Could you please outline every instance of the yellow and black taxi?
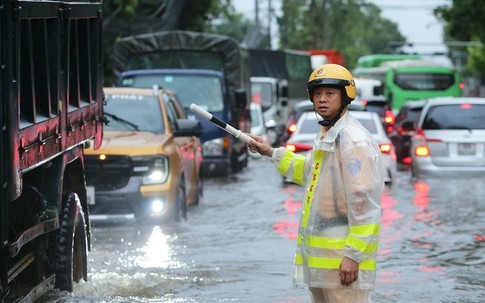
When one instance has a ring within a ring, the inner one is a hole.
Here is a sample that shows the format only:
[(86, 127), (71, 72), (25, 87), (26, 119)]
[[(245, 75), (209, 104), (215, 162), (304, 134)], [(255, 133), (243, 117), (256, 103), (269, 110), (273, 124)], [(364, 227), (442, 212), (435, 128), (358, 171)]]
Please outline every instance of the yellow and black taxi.
[(152, 218), (175, 219), (186, 218), (187, 206), (198, 204), (203, 192), (202, 182), (199, 172), (202, 155), (199, 137), (202, 132), (201, 123), (194, 119), (188, 119), (184, 109), (173, 92), (155, 86), (151, 89), (145, 88), (126, 88), (116, 87), (104, 88), (105, 97), (104, 116), (108, 121), (105, 127), (101, 148), (95, 151), (89, 148), (85, 150), (85, 168), (88, 199), (93, 217), (120, 218), (134, 216), (138, 219)]

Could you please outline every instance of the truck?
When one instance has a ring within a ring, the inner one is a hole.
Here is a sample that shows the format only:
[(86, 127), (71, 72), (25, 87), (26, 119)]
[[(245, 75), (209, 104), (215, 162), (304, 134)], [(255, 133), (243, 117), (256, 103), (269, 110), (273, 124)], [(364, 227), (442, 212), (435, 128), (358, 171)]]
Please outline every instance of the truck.
[(312, 67), (314, 70), (321, 65), (329, 63), (338, 64), (346, 67), (346, 61), (345, 57), (339, 50), (335, 49), (312, 49), (304, 51), (311, 55)]
[(33, 302), (53, 288), (72, 291), (75, 282), (88, 279), (87, 253), (91, 248), (91, 234), (84, 175), (83, 152), (86, 144), (94, 144), (95, 149), (101, 144), (103, 127), (102, 102), (102, 44), (101, 1), (83, 1), (1, 0), (0, 5), (0, 59), (1, 63), (0, 84), (1, 159), (0, 170), (1, 185), (0, 216), (0, 281), (1, 302)]
[(249, 49), (251, 71), (251, 102), (260, 104), (263, 110), (265, 122), (268, 130), (274, 133), (271, 137), (276, 138), (275, 142), (269, 142), (273, 145), (277, 145), (284, 130), (287, 119), (290, 106), (297, 102), (308, 98), (306, 90), (307, 81), (311, 71), (311, 59), (309, 55), (303, 52), (289, 49), (278, 50), (264, 49)]
[[(194, 103), (243, 132), (250, 132), (250, 117), (249, 108), (250, 86), (249, 57), (247, 49), (230, 37), (216, 34), (178, 30), (172, 30), (124, 37), (116, 41), (113, 48), (113, 71), (117, 86), (151, 88), (154, 84), (175, 92), (186, 109)], [(203, 150), (203, 159), (200, 173), (204, 176), (224, 176), (241, 171), (248, 164), (248, 150), (245, 144), (212, 123), (197, 115), (191, 114), (188, 116), (199, 120), (203, 128), (203, 132), (200, 138)]]

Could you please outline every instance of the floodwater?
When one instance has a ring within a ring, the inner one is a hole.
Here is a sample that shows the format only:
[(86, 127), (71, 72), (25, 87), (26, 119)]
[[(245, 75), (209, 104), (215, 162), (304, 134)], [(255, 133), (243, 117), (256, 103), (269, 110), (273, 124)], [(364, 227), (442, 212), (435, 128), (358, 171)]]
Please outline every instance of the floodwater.
[[(93, 250), (89, 256), (90, 281), (78, 283), (73, 293), (52, 291), (43, 297), (39, 302), (195, 302), (199, 303), (220, 302), (289, 303), (310, 302), (307, 289), (292, 286), (292, 266), (303, 188), (293, 185), (284, 185), (281, 178), (268, 159), (251, 159), (248, 168), (240, 174), (227, 178), (205, 179), (204, 198), (198, 206), (189, 208), (187, 221), (156, 226), (133, 221), (119, 222), (93, 222)], [(383, 212), (378, 262), (377, 285), (373, 295), (373, 302), (485, 302), (485, 208), (483, 179), (446, 179), (412, 180), (409, 171), (398, 171), (393, 185), (386, 188), (382, 201)]]

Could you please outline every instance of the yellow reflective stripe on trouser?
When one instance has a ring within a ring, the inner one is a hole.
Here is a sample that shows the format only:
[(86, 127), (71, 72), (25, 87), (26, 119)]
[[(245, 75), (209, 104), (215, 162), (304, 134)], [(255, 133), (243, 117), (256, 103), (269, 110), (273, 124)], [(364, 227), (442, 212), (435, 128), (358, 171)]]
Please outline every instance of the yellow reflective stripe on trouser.
[(303, 201), (304, 205), (303, 210), (303, 215), (301, 225), (304, 228), (306, 228), (308, 223), (309, 214), (311, 207), (312, 202), (316, 184), (317, 184), (322, 163), (323, 157), (325, 153), (323, 150), (314, 150), (314, 163), (311, 178), (310, 184), (307, 189), (304, 200)]
[[(342, 258), (328, 258), (309, 256), (306, 259), (308, 263), (304, 264), (302, 254), (297, 254), (295, 258), (295, 265), (306, 265), (311, 268), (328, 269), (339, 269), (340, 265), (342, 261)], [(359, 263), (359, 269), (363, 270), (376, 271), (376, 261), (367, 259)]]
[(370, 254), (377, 250), (378, 246), (377, 242), (372, 243), (368, 243), (361, 239), (353, 235), (349, 234), (346, 243), (349, 246), (367, 254)]
[[(309, 247), (316, 248), (335, 249), (339, 250), (344, 249), (346, 243), (346, 239), (344, 238), (330, 238), (324, 237), (310, 236), (306, 236), (304, 237), (305, 241), (305, 245)], [(298, 245), (302, 244), (302, 237), (299, 237), (297, 241)]]
[(362, 236), (377, 235), (379, 234), (380, 226), (379, 224), (367, 224), (369, 225), (351, 226), (349, 228), (349, 232), (350, 234), (354, 234)]

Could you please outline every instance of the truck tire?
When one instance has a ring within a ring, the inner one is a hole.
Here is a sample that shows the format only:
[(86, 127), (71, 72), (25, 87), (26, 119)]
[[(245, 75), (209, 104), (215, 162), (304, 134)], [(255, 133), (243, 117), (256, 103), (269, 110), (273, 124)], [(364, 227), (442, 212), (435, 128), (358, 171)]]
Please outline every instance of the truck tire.
[(73, 282), (78, 282), (82, 279), (87, 281), (87, 256), (88, 252), (86, 227), (85, 222), (85, 218), (78, 195), (76, 193), (70, 192), (64, 196), (63, 200), (62, 209), (60, 215), (60, 227), (56, 236), (55, 251), (56, 258), (55, 262), (56, 288), (72, 292), (73, 290)]

